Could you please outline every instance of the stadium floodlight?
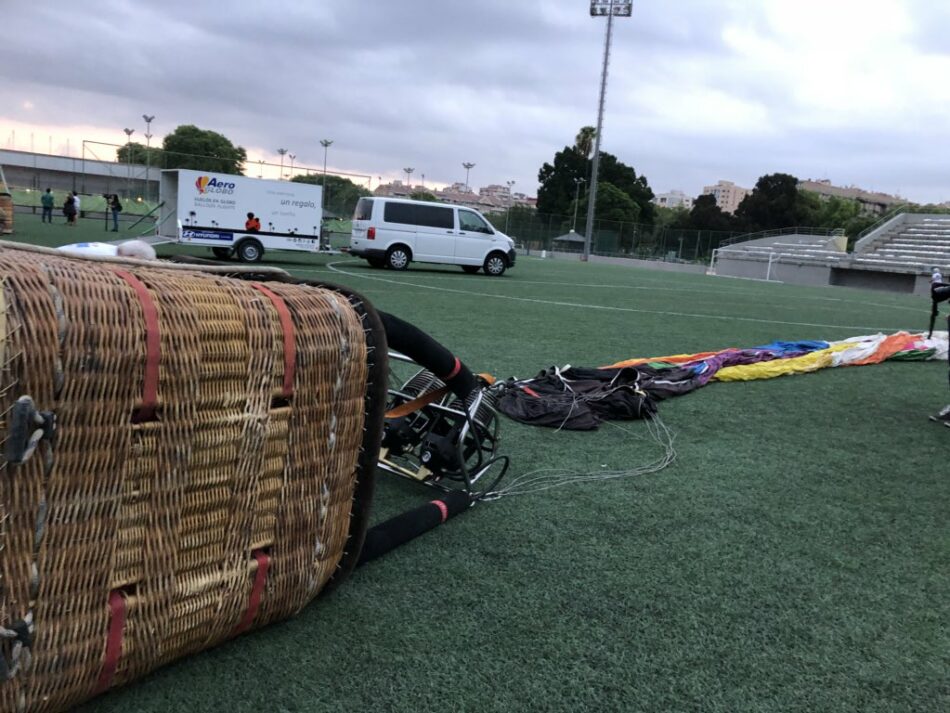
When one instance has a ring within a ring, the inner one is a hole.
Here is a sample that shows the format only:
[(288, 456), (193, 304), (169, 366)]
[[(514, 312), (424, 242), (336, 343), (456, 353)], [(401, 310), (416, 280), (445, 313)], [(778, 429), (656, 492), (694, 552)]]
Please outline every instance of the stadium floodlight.
[(327, 159), (328, 149), (334, 142), (332, 140), (323, 139), (319, 142), (324, 149), (323, 180), (321, 187), (321, 214), (326, 204), (327, 182)]
[(466, 190), (470, 192), (469, 181), (469, 173), (472, 168), (477, 164), (470, 162), (463, 162), (462, 165), (466, 170), (466, 178), (465, 182)]
[(630, 17), (632, 13), (632, 0), (591, 0), (590, 7), (591, 16), (607, 16), (607, 24), (598, 109), (598, 114), (592, 163), (590, 186), (588, 194), (588, 205), (584, 248), (581, 259), (585, 261), (589, 260), (597, 193), (600, 145), (603, 125), (603, 118), (609, 57), (612, 35), (612, 21), (614, 17)]
[(127, 137), (127, 197), (131, 199), (131, 151), (132, 153), (131, 144), (131, 136), (135, 130), (130, 128), (126, 128), (123, 130)]
[(515, 180), (507, 180), (506, 184), (508, 188), (508, 204), (506, 212), (506, 219), (505, 224), (506, 228), (505, 233), (508, 234), (508, 230), (510, 213), (511, 208), (513, 199), (512, 192), (512, 188), (515, 184)]
[(403, 172), (405, 172), (407, 176), (407, 186), (411, 192), (411, 174), (416, 170), (412, 167), (407, 167), (403, 168)]
[(571, 232), (576, 231), (576, 224), (577, 216), (580, 185), (586, 182), (584, 178), (576, 177), (574, 178), (575, 186), (574, 211)]
[(148, 201), (150, 197), (150, 141), (152, 137), (150, 126), (151, 122), (155, 119), (154, 115), (143, 114), (142, 117), (146, 124), (146, 131), (145, 135), (147, 143), (146, 148), (146, 172), (145, 195), (145, 200)]
[(616, 17), (630, 17), (632, 14), (632, 0), (591, 0), (590, 5), (590, 15), (595, 17), (612, 15)]
[(280, 171), (278, 180), (283, 180), (283, 174), (284, 156), (289, 151), (285, 148), (278, 148), (277, 151), (280, 156)]

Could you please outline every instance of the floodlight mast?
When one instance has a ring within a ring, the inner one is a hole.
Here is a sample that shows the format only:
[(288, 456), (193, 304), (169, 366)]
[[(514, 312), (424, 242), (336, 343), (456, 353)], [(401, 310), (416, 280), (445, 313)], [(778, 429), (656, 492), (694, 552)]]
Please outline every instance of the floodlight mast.
[(581, 259), (585, 262), (589, 259), (597, 193), (599, 163), (600, 141), (602, 132), (605, 95), (612, 35), (612, 20), (614, 16), (621, 17), (630, 17), (632, 13), (632, 0), (590, 0), (590, 14), (594, 17), (607, 15), (607, 27), (599, 97), (598, 114), (592, 162), (590, 188), (588, 194), (588, 204), (584, 248)]

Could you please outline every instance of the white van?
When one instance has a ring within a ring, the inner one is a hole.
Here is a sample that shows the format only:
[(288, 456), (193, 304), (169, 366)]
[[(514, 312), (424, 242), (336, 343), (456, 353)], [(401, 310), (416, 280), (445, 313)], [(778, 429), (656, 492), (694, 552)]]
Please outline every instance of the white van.
[(475, 273), (482, 269), (487, 275), (500, 276), (515, 264), (514, 240), (493, 228), (483, 216), (473, 209), (439, 203), (382, 197), (366, 197), (359, 199), (353, 216), (350, 253), (367, 260), (370, 266), (404, 271), (412, 261), (432, 263), (460, 265), (465, 272)]

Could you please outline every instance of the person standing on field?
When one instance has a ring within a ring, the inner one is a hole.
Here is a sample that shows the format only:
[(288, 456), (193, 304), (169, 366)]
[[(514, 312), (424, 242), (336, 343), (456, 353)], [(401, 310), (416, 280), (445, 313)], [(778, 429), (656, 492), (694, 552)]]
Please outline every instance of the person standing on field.
[(48, 223), (52, 224), (53, 220), (52, 215), (55, 202), (55, 198), (51, 192), (51, 188), (47, 188), (45, 193), (41, 194), (41, 203), (42, 209), (41, 222)]

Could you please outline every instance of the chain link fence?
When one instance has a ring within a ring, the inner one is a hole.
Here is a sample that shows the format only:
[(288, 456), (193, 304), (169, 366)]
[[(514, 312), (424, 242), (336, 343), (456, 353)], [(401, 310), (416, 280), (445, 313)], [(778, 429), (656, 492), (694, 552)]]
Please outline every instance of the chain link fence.
[[(596, 255), (685, 262), (707, 261), (720, 243), (741, 234), (737, 232), (681, 229), (636, 223), (595, 219), (591, 243), (591, 253)], [(493, 226), (513, 238), (518, 246), (528, 254), (543, 251), (550, 251), (583, 253), (583, 233), (570, 233), (574, 220), (573, 216), (545, 214), (526, 209), (516, 209), (509, 212), (500, 212), (485, 214)], [(578, 225), (583, 232), (584, 223), (579, 221)]]

